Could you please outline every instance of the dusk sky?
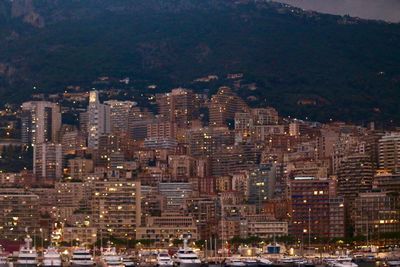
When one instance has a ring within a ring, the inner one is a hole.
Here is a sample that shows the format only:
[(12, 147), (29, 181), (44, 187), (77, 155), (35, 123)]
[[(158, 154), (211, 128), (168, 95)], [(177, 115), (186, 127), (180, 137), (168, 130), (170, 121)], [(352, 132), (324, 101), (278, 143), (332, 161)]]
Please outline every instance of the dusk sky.
[(374, 19), (385, 20), (393, 22), (400, 22), (400, 0), (279, 0), (277, 1), (286, 3), (306, 9), (313, 10), (325, 13), (337, 14), (341, 15), (350, 14), (348, 15), (369, 19)]

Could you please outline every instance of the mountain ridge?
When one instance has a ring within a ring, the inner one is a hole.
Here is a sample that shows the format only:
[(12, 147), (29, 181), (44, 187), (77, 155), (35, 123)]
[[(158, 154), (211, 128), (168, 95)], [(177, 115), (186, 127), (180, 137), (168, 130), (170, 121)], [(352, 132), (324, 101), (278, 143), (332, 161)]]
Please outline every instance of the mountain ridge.
[[(5, 29), (0, 37), (0, 97), (4, 102), (27, 97), (35, 85), (44, 92), (59, 92), (68, 85), (75, 84), (89, 87), (98, 76), (122, 78), (127, 76), (158, 83), (163, 87), (189, 84), (193, 79), (210, 74), (223, 75), (230, 72), (242, 72), (258, 83), (257, 95), (259, 102), (274, 105), (284, 114), (312, 117), (323, 120), (331, 118), (353, 121), (382, 119), (400, 121), (400, 111), (396, 104), (400, 99), (399, 87), (400, 79), (400, 25), (358, 19), (345, 16), (322, 15), (315, 12), (307, 12), (287, 5), (268, 1), (188, 0), (136, 0), (122, 1), (92, 0), (80, 1), (38, 0), (24, 12), (10, 13), (12, 6), (0, 8), (0, 13), (7, 9), (9, 15), (0, 22), (0, 29)], [(301, 99), (314, 98), (318, 104), (313, 106), (300, 105)], [(33, 12), (42, 24), (31, 23), (25, 16), (31, 17)], [(13, 0), (24, 7), (29, 5), (30, 0)]]

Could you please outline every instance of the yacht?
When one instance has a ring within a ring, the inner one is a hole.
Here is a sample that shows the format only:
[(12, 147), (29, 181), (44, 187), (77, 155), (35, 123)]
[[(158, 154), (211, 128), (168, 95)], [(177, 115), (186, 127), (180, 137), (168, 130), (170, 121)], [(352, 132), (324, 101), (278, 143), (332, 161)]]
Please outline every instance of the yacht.
[(8, 265), (7, 257), (3, 256), (0, 256), (0, 267), (7, 267)]
[(134, 261), (131, 257), (127, 256), (123, 256), (122, 261), (123, 265), (126, 267), (135, 267), (136, 265)]
[(202, 263), (198, 256), (192, 249), (188, 248), (187, 244), (187, 240), (185, 238), (184, 243), (184, 247), (178, 250), (173, 259), (174, 265), (182, 267), (199, 267), (203, 264)]
[(42, 266), (45, 267), (60, 267), (62, 266), (62, 262), (60, 253), (58, 252), (56, 248), (52, 247), (50, 247), (46, 249), (43, 255), (43, 261)]
[(250, 258), (246, 258), (244, 259), (243, 260), (244, 264), (248, 267), (257, 267), (258, 265), (258, 261), (255, 259)]
[(101, 266), (104, 267), (124, 267), (124, 265), (122, 259), (117, 253), (115, 247), (110, 248), (106, 248), (108, 249), (102, 253), (101, 262)]
[(92, 266), (96, 263), (94, 263), (92, 255), (91, 256), (90, 251), (84, 248), (79, 248), (75, 249), (72, 255), (71, 261), (70, 262), (72, 267), (88, 266)]
[(173, 266), (173, 262), (171, 257), (170, 256), (167, 252), (159, 252), (157, 256), (157, 266), (160, 267), (171, 267)]
[(329, 259), (327, 262), (329, 266), (334, 267), (358, 267), (358, 265), (357, 264), (352, 262), (352, 257), (340, 256), (335, 259)]
[(228, 257), (225, 263), (226, 266), (233, 267), (244, 267), (247, 265), (238, 257), (230, 257), (229, 259)]
[(38, 264), (38, 256), (37, 252), (35, 248), (31, 246), (32, 240), (29, 236), (25, 239), (25, 245), (20, 248), (18, 255), (17, 262), (17, 266), (20, 267), (30, 267), (37, 266)]
[(300, 257), (282, 257), (284, 258), (280, 259), (280, 262), (285, 265), (295, 265), (300, 266), (298, 265), (303, 265), (307, 264), (307, 261), (304, 259)]
[(387, 265), (390, 267), (400, 267), (400, 259), (396, 260), (389, 260), (387, 261)]
[(258, 260), (258, 266), (262, 266), (263, 267), (268, 266), (272, 266), (273, 264), (274, 263), (270, 260), (264, 257), (259, 257)]
[(4, 250), (0, 244), (0, 267), (8, 267), (8, 258)]

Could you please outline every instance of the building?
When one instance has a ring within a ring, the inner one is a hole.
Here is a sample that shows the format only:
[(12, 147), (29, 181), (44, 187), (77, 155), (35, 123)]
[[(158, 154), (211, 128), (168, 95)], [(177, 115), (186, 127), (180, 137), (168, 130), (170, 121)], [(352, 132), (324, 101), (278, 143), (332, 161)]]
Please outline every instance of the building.
[[(266, 139), (267, 133), (269, 128), (263, 126), (277, 125), (279, 120), (278, 113), (274, 108), (258, 108), (256, 109), (252, 109), (248, 112), (236, 112), (234, 117), (235, 127), (235, 132), (236, 140), (241, 140), (239, 141), (250, 139), (254, 141), (262, 141)], [(279, 128), (272, 130), (272, 134), (277, 130), (281, 132)]]
[(216, 94), (212, 96), (211, 101), (209, 108), (210, 126), (215, 127), (224, 127), (230, 125), (232, 128), (234, 125), (235, 113), (240, 112), (247, 112), (248, 108), (247, 104), (239, 97), (228, 87), (221, 87)]
[(97, 229), (93, 227), (82, 227), (79, 226), (75, 227), (64, 227), (62, 230), (62, 241), (69, 244), (94, 244), (97, 240)]
[(38, 180), (47, 181), (53, 181), (53, 182), (57, 179), (61, 178), (63, 174), (63, 167), (62, 146), (61, 144), (49, 143), (42, 143), (34, 146), (34, 150), (33, 169), (34, 174)]
[(240, 143), (231, 146), (227, 145), (219, 147), (210, 157), (210, 170), (212, 176), (218, 176), (230, 174), (240, 171), (250, 170), (256, 167), (257, 157), (258, 153), (253, 144), (249, 143)]
[(89, 174), (93, 172), (94, 168), (93, 160), (84, 158), (73, 158), (68, 160), (68, 172), (69, 176), (73, 179), (84, 180)]
[(175, 240), (181, 239), (186, 236), (190, 236), (190, 239), (194, 240), (198, 240), (198, 233), (195, 221), (192, 216), (181, 215), (174, 213), (163, 213), (162, 216), (151, 216), (146, 218), (146, 222), (145, 226), (138, 228), (136, 232), (136, 239), (143, 239), (152, 240), (159, 244), (168, 244)]
[(176, 137), (176, 124), (168, 121), (166, 121), (157, 120), (147, 125), (147, 138), (168, 138), (175, 139)]
[(146, 138), (144, 142), (144, 146), (145, 148), (154, 149), (163, 149), (170, 150), (174, 151), (177, 147), (178, 146), (178, 142), (176, 139), (172, 138), (158, 138), (154, 137), (152, 138)]
[(183, 88), (176, 88), (169, 93), (156, 95), (156, 99), (159, 109), (159, 113), (163, 119), (168, 122), (175, 123), (179, 127), (186, 128), (190, 126), (191, 122), (195, 118), (196, 112), (196, 98), (194, 93), (190, 90)]
[(193, 191), (193, 185), (190, 183), (181, 182), (171, 183), (162, 182), (158, 184), (158, 188), (159, 194), (166, 198), (166, 205), (163, 210), (173, 212), (177, 212), (183, 209), (185, 203), (185, 199), (191, 196)]
[(219, 219), (217, 196), (211, 197), (197, 197), (187, 198), (185, 202), (185, 212), (194, 218), (198, 231), (199, 239), (207, 240), (213, 236), (217, 235), (218, 231), (218, 217)]
[(21, 138), (23, 143), (28, 144), (38, 144), (46, 142), (58, 142), (58, 133), (60, 129), (61, 125), (61, 118), (60, 107), (58, 104), (46, 101), (31, 101), (29, 102), (25, 102), (22, 104), (21, 125)]
[(259, 167), (249, 172), (249, 184), (248, 203), (257, 205), (258, 209), (261, 210), (263, 203), (272, 198), (275, 192), (276, 174), (275, 166), (272, 164), (261, 164)]
[(372, 163), (368, 155), (359, 154), (355, 154), (348, 157), (342, 161), (338, 170), (338, 195), (345, 197), (345, 204), (347, 207), (347, 209), (350, 213), (353, 206), (354, 199), (356, 198), (359, 193), (368, 191), (372, 189), (372, 184), (374, 172)]
[(133, 107), (135, 107), (136, 103), (131, 101), (124, 101), (110, 100), (103, 103), (108, 105), (110, 110), (110, 123), (111, 133), (115, 135), (128, 136), (130, 135), (130, 128), (131, 122), (133, 118)]
[(389, 191), (396, 192), (400, 192), (400, 173), (397, 173), (393, 174), (389, 172), (385, 171), (378, 171), (375, 175), (373, 179), (373, 189), (376, 189), (389, 192)]
[(40, 214), (46, 216), (50, 216), (51, 218), (55, 218), (56, 214), (56, 210), (57, 196), (55, 188), (51, 187), (34, 187), (29, 189), (29, 192), (39, 197), (39, 208)]
[(329, 200), (329, 234), (330, 238), (343, 238), (345, 235), (345, 217), (344, 202), (344, 198), (342, 197), (333, 197), (331, 196)]
[(91, 184), (83, 182), (56, 182), (55, 185), (56, 196), (57, 198), (55, 205), (57, 209), (57, 218), (59, 221), (63, 221), (72, 216), (75, 211), (81, 210), (81, 211), (90, 209)]
[(22, 240), (27, 234), (34, 235), (35, 232), (38, 233), (40, 228), (39, 221), (39, 197), (22, 189), (1, 188), (0, 191), (0, 209), (1, 213), (0, 220), (0, 234), (3, 239), (14, 240)]
[[(337, 234), (339, 230), (337, 230), (333, 233), (331, 233), (331, 224), (330, 220), (331, 212), (336, 212), (331, 217), (342, 216), (336, 220), (344, 220), (344, 206), (338, 205), (342, 210), (335, 210), (336, 205), (336, 201), (330, 200), (335, 197), (330, 195), (331, 193), (332, 181), (325, 179), (318, 179), (311, 177), (299, 177), (290, 181), (291, 218), (291, 223), (289, 233), (303, 242), (307, 240), (318, 238), (330, 238)], [(340, 230), (344, 232), (344, 228)]]
[(217, 152), (222, 146), (230, 146), (234, 144), (234, 136), (233, 132), (228, 129), (224, 127), (217, 128), (213, 127), (207, 127), (205, 128), (193, 129), (188, 131), (187, 135), (187, 139), (189, 150), (189, 154), (194, 157), (199, 158), (206, 158), (211, 156)]
[[(288, 236), (288, 223), (283, 221), (278, 221), (265, 215), (250, 215), (246, 216), (244, 220), (241, 220), (242, 224), (246, 224), (246, 228), (247, 237), (252, 236), (256, 236), (262, 239), (270, 239), (275, 237)], [(243, 234), (240, 235), (243, 236)]]
[(220, 221), (219, 222), (219, 238), (224, 242), (228, 241), (235, 237), (241, 237), (241, 233), (243, 233), (243, 227), (245, 227), (246, 226), (241, 226), (241, 219), (243, 219), (239, 216), (236, 216), (232, 217), (222, 217)]
[(98, 180), (93, 182), (92, 201), (92, 206), (93, 226), (97, 228), (100, 236), (112, 236), (118, 238), (134, 238), (136, 228), (140, 225), (141, 219), (141, 199), (140, 182), (118, 177), (114, 178), (108, 176), (108, 179), (104, 180)]
[(89, 96), (88, 117), (88, 124), (87, 128), (88, 132), (88, 147), (92, 149), (99, 149), (99, 142), (100, 136), (105, 134), (109, 134), (111, 130), (110, 119), (110, 106), (106, 105), (100, 103), (98, 91), (91, 91)]
[(171, 173), (171, 177), (176, 181), (188, 181), (189, 177), (194, 177), (196, 169), (196, 163), (195, 159), (189, 156), (183, 155), (169, 155), (168, 158), (168, 165)]
[(60, 141), (62, 145), (63, 156), (64, 155), (75, 155), (79, 152), (77, 151), (85, 150), (86, 148), (86, 136), (80, 131), (74, 127), (68, 126), (63, 126), (61, 131), (60, 132)]
[(93, 153), (94, 165), (97, 166), (110, 167), (112, 162), (111, 163), (111, 158), (113, 154), (123, 152), (124, 144), (124, 138), (118, 135), (108, 134), (103, 134), (105, 135), (100, 135), (98, 138), (98, 149)]
[(379, 234), (386, 233), (394, 233), (400, 231), (400, 197), (398, 193), (376, 192), (369, 192), (365, 193), (360, 193), (358, 197), (355, 199), (355, 203), (353, 213), (354, 229), (355, 235), (370, 236), (374, 236), (379, 237)]
[(382, 169), (386, 169), (391, 171), (400, 172), (400, 133), (391, 133), (382, 137), (379, 141), (379, 167)]

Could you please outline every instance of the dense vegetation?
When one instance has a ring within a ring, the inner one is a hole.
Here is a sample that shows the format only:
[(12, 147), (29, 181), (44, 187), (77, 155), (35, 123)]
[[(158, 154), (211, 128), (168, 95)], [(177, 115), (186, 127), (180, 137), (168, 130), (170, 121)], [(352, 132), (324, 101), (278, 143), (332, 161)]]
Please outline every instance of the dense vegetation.
[[(81, 85), (89, 87), (98, 76), (123, 77), (158, 84), (160, 89), (168, 89), (172, 86), (189, 84), (193, 79), (210, 74), (223, 75), (234, 72), (243, 72), (248, 81), (255, 81), (259, 87), (254, 91), (246, 90), (239, 92), (243, 96), (255, 96), (254, 105), (272, 105), (283, 113), (325, 121), (332, 118), (358, 122), (381, 119), (400, 123), (400, 25), (304, 12), (300, 10), (275, 3), (258, 1), (206, 0), (120, 0), (116, 1), (98, 0), (36, 0), (32, 9), (45, 22), (40, 26), (23, 22), (24, 16), (14, 17), (10, 16), (11, 4), (3, 1), (0, 8), (0, 44), (0, 102), (6, 102), (28, 97), (35, 86), (42, 91), (55, 92), (64, 90), (66, 85)], [(13, 4), (20, 2), (31, 2), (27, 0), (15, 0)]]

